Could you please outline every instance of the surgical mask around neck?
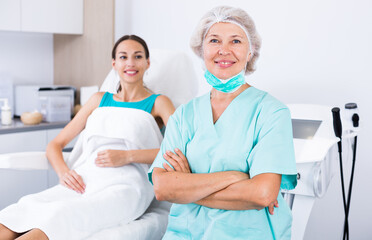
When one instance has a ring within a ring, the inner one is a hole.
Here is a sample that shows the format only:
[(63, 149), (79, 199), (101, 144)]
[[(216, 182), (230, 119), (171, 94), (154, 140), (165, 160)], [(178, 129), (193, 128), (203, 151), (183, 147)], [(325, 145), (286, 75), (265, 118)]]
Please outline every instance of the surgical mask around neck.
[(220, 79), (215, 76), (207, 70), (205, 72), (204, 76), (209, 84), (214, 88), (219, 91), (227, 93), (232, 93), (234, 92), (241, 86), (245, 83), (245, 79), (244, 75), (245, 71), (244, 68), (241, 72), (234, 76), (226, 80)]

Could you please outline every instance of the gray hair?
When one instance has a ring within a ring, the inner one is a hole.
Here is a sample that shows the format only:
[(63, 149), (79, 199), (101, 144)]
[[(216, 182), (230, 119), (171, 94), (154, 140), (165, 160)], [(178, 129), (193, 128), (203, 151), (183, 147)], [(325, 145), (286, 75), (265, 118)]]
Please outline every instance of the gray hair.
[(257, 31), (254, 23), (250, 16), (242, 9), (226, 6), (220, 6), (210, 10), (202, 17), (197, 26), (192, 36), (190, 41), (190, 45), (195, 54), (201, 58), (203, 58), (203, 46), (204, 38), (208, 31), (211, 26), (215, 23), (222, 22), (226, 22), (233, 23), (241, 27), (247, 34), (248, 40), (251, 45), (250, 47), (251, 51), (251, 58), (246, 65), (245, 74), (252, 74), (255, 70), (255, 63), (258, 58), (260, 54), (261, 43), (261, 39)]

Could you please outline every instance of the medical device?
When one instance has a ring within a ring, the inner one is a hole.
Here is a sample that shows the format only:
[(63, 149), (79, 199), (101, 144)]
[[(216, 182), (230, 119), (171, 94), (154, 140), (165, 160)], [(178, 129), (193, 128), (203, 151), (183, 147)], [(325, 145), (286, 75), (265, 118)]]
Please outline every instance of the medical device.
[[(350, 139), (357, 136), (358, 132), (358, 128), (353, 126), (351, 119), (345, 117), (351, 114), (340, 115), (340, 110), (325, 106), (301, 104), (289, 104), (288, 106), (291, 111), (294, 141), (295, 155), (298, 173), (297, 177), (298, 181), (297, 187), (293, 190), (283, 192), (284, 197), (288, 203), (292, 210), (293, 217), (292, 232), (292, 239), (303, 239), (309, 217), (316, 198), (322, 198), (327, 190), (330, 182), (337, 168), (338, 150), (342, 148), (342, 144), (349, 144), (346, 148), (351, 148), (351, 141), (340, 142), (341, 139)], [(346, 204), (346, 193), (345, 196), (345, 228), (347, 229), (346, 221), (348, 216), (348, 204)], [(352, 178), (349, 185), (352, 186)], [(340, 167), (342, 168), (342, 158)], [(350, 196), (352, 191), (349, 191)]]
[(42, 85), (17, 85), (15, 88), (15, 108), (14, 115), (19, 117), (25, 112), (32, 112), (37, 110), (43, 114), (44, 120), (49, 122), (64, 121), (69, 121), (73, 112), (76, 90), (74, 87), (70, 86)]

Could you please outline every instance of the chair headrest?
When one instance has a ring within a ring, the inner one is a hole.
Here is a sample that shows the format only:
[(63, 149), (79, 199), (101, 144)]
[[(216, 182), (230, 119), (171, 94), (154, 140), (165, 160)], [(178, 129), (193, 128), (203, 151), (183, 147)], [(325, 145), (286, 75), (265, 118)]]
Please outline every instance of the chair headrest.
[[(198, 85), (197, 78), (191, 58), (185, 52), (160, 49), (152, 49), (150, 52), (150, 66), (144, 77), (144, 82), (145, 86), (155, 93), (167, 95), (172, 101), (176, 108), (181, 104), (185, 103), (195, 97), (198, 91)], [(107, 76), (99, 91), (107, 91), (115, 94), (119, 83), (119, 77), (116, 71), (112, 69)]]

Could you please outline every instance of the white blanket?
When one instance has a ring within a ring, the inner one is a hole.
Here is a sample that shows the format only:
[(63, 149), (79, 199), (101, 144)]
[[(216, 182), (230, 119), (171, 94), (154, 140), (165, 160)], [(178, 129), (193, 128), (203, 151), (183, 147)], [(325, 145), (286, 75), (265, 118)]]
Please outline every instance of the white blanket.
[(26, 196), (20, 199), (18, 203), (11, 205), (0, 212), (0, 223), (17, 232), (23, 232), (35, 228), (43, 230), (51, 240), (66, 239), (84, 239), (104, 229), (112, 228), (120, 224), (124, 224), (136, 219), (145, 212), (152, 200), (154, 195), (152, 187), (147, 178), (147, 172), (148, 166), (144, 164), (132, 164), (117, 168), (99, 168), (94, 163), (98, 151), (106, 149), (120, 149), (124, 150), (135, 149), (144, 149), (159, 148), (162, 138), (159, 129), (153, 117), (148, 113), (142, 110), (112, 107), (102, 107), (95, 110), (88, 119), (81, 141), (81, 149), (75, 148), (68, 163), (83, 177), (87, 189), (83, 195), (59, 185), (39, 193)]

